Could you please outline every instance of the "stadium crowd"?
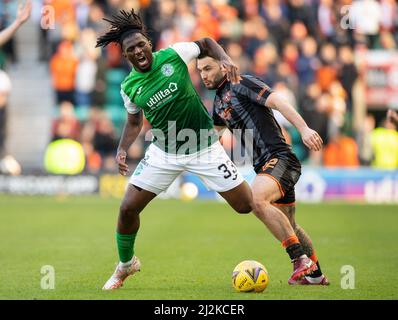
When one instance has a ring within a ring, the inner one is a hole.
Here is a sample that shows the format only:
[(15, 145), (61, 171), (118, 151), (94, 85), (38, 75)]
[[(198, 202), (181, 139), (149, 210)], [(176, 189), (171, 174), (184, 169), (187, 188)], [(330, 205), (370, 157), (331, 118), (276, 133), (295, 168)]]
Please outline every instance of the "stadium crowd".
[[(114, 170), (114, 154), (125, 118), (125, 112), (120, 94), (120, 84), (129, 71), (129, 67), (124, 60), (119, 47), (110, 45), (104, 52), (95, 47), (97, 35), (103, 33), (107, 24), (103, 19), (120, 9), (138, 9), (147, 25), (155, 49), (164, 48), (176, 42), (195, 40), (204, 37), (211, 37), (219, 42), (238, 65), (241, 73), (250, 73), (262, 79), (275, 90), (281, 92), (300, 112), (311, 128), (317, 130), (326, 144), (321, 153), (309, 153), (302, 143), (298, 132), (280, 114), (276, 114), (286, 136), (300, 160), (306, 164), (331, 167), (354, 167), (370, 165), (377, 168), (398, 169), (398, 134), (393, 124), (376, 114), (368, 113), (362, 126), (356, 129), (353, 125), (354, 87), (361, 74), (355, 62), (355, 51), (376, 49), (396, 50), (398, 42), (398, 6), (395, 0), (365, 0), (361, 1), (339, 0), (110, 0), (36, 0), (34, 5), (51, 5), (55, 10), (55, 28), (46, 30), (37, 25), (40, 30), (40, 60), (47, 63), (54, 91), (54, 100), (58, 113), (53, 123), (52, 139), (69, 138), (80, 142), (85, 150), (87, 160), (86, 171)], [(205, 90), (193, 63), (190, 67), (192, 80), (207, 108), (211, 110), (214, 92)], [(11, 21), (16, 1), (8, 0), (0, 3), (0, 26), (6, 27)], [(136, 161), (142, 157), (147, 142), (143, 138), (150, 127), (146, 122), (140, 138), (129, 151), (129, 158)], [(13, 43), (9, 42), (0, 52), (0, 67), (7, 59), (11, 64), (18, 59)], [(224, 135), (223, 142), (226, 148), (233, 147), (233, 138)], [(0, 85), (0, 113), (6, 105)], [(3, 134), (5, 124), (0, 121), (0, 141)], [(351, 20), (347, 19), (345, 8), (349, 8)], [(355, 27), (351, 27), (350, 21), (355, 21)]]

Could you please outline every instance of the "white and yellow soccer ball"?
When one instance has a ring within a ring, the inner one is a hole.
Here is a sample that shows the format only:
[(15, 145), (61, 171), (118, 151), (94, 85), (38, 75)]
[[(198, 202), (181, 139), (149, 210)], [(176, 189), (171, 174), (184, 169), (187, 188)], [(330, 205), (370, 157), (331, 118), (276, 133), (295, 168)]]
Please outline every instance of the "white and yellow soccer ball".
[(239, 292), (263, 292), (267, 287), (269, 283), (269, 276), (267, 271), (265, 267), (260, 263), (256, 261), (252, 260), (246, 260), (241, 262), (237, 265), (233, 271), (232, 276), (232, 284), (235, 289)]
[(185, 182), (181, 187), (180, 191), (180, 195), (181, 199), (185, 201), (189, 201), (193, 200), (198, 196), (199, 192), (199, 191), (197, 187), (194, 183), (190, 182)]

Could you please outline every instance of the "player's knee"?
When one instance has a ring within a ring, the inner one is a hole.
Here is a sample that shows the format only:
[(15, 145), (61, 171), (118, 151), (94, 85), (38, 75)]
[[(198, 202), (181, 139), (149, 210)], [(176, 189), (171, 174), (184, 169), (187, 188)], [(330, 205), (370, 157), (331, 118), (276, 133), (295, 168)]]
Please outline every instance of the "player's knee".
[(268, 206), (271, 206), (271, 202), (267, 199), (256, 197), (254, 197), (253, 200), (253, 210), (257, 212), (261, 211)]
[(125, 203), (122, 203), (119, 210), (120, 210), (120, 216), (123, 217), (129, 217), (140, 214), (139, 213), (138, 210), (133, 206), (129, 204)]
[(252, 210), (252, 204), (250, 203), (246, 203), (242, 202), (236, 207), (235, 208), (236, 212), (240, 214), (247, 214), (251, 212)]

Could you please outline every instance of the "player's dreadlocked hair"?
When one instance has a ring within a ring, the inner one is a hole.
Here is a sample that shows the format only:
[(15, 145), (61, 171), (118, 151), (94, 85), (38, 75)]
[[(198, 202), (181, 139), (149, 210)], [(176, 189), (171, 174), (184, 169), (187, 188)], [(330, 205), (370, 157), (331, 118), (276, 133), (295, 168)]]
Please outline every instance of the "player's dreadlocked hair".
[(97, 39), (96, 47), (105, 47), (111, 43), (117, 43), (122, 45), (123, 40), (126, 36), (131, 34), (135, 32), (138, 32), (142, 34), (149, 40), (147, 33), (146, 28), (140, 17), (134, 11), (132, 8), (131, 11), (127, 12), (124, 10), (119, 11), (119, 14), (113, 15), (111, 19), (104, 18), (104, 20), (110, 23), (111, 27), (109, 31), (105, 34), (101, 36)]

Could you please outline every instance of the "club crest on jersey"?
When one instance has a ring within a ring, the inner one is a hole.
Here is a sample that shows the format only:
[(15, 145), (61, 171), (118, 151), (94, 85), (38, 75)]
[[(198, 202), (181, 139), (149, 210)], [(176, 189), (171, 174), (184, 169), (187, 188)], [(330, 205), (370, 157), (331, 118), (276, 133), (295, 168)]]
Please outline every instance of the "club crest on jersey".
[(228, 103), (231, 101), (231, 91), (227, 91), (223, 96), (223, 102)]
[(162, 66), (161, 71), (163, 74), (164, 75), (168, 77), (172, 75), (174, 72), (174, 67), (170, 64), (166, 64)]

